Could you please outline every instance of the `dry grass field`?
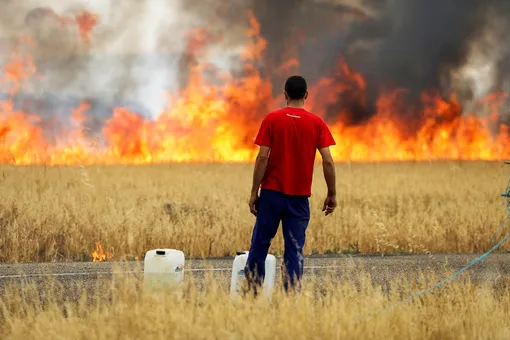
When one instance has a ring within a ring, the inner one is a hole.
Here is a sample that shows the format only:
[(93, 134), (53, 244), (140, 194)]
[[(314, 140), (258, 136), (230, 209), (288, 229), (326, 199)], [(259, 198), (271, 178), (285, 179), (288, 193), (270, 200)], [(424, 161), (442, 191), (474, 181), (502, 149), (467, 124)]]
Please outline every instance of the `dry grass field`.
[(306, 283), (300, 296), (286, 296), (279, 290), (275, 291), (271, 303), (264, 299), (230, 301), (227, 292), (212, 281), (207, 281), (202, 291), (192, 282), (183, 286), (183, 291), (161, 293), (148, 291), (132, 278), (118, 279), (106, 288), (91, 295), (83, 294), (77, 304), (65, 299), (57, 285), (39, 291), (25, 287), (6, 291), (0, 300), (0, 338), (5, 339), (187, 339), (318, 339), (508, 339), (510, 335), (510, 292), (508, 279), (496, 286), (493, 281), (478, 285), (465, 279), (459, 279), (438, 290), (405, 303), (398, 304), (411, 293), (438, 279), (425, 275), (417, 282), (407, 282), (394, 279), (390, 291), (371, 284), (370, 279), (361, 274), (340, 282), (329, 279), (322, 283), (312, 280)]
[[(236, 164), (204, 165), (174, 165), (62, 167), (26, 167), (0, 166), (0, 261), (91, 261), (91, 255), (97, 241), (117, 260), (132, 257), (142, 257), (147, 250), (162, 247), (182, 249), (189, 257), (221, 257), (234, 254), (238, 250), (247, 250), (254, 221), (247, 206), (253, 166)], [(486, 250), (505, 213), (504, 202), (500, 196), (507, 183), (510, 169), (500, 162), (427, 162), (419, 163), (337, 164), (337, 174), (339, 207), (332, 216), (324, 217), (320, 209), (326, 192), (320, 164), (316, 169), (311, 203), (312, 213), (305, 250), (307, 254), (350, 253), (393, 253), (397, 252), (430, 253), (480, 252)], [(270, 252), (282, 254), (283, 238), (279, 232)], [(502, 249), (510, 249), (507, 243)]]

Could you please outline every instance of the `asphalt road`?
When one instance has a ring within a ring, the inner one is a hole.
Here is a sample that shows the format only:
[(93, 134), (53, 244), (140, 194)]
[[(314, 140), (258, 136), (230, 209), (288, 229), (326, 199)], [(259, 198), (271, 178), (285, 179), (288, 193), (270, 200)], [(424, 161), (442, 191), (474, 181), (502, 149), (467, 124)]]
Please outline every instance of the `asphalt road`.
[[(389, 282), (398, 278), (403, 278), (409, 280), (420, 280), (422, 273), (435, 273), (438, 281), (468, 265), (477, 255), (411, 255), (373, 256), (368, 255), (306, 258), (305, 263), (305, 280), (316, 279), (323, 280), (326, 276), (340, 281), (359, 278), (362, 274), (368, 274), (374, 283), (384, 286)], [(0, 292), (4, 291), (9, 285), (20, 286), (28, 284), (44, 285), (49, 279), (56, 279), (67, 290), (69, 295), (79, 296), (77, 288), (95, 289), (108, 286), (114, 278), (122, 277), (131, 275), (137, 278), (143, 277), (143, 262), (104, 262), (100, 263), (37, 263), (15, 264), (0, 264)], [(200, 285), (204, 283), (204, 277), (209, 274), (228, 291), (230, 284), (232, 257), (227, 259), (187, 260), (185, 264), (185, 281)], [(477, 282), (490, 281), (496, 284), (510, 278), (510, 253), (498, 253), (491, 255), (462, 274), (457, 280), (471, 279)], [(279, 284), (281, 258), (278, 258), (276, 284)]]

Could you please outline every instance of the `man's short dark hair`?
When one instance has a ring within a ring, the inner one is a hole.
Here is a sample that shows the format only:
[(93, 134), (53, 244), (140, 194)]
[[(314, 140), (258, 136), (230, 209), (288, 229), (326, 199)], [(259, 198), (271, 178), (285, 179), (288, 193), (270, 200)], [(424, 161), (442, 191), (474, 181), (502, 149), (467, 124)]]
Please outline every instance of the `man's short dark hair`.
[(295, 75), (288, 78), (285, 84), (285, 91), (291, 100), (299, 100), (304, 98), (307, 91), (307, 85), (306, 81), (303, 77)]

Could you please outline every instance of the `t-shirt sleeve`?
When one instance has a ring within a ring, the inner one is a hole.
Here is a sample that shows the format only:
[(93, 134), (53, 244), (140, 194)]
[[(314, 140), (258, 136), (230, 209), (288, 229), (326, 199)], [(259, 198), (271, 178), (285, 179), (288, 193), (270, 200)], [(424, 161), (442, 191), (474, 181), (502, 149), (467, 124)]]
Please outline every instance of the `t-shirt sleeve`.
[(265, 117), (262, 122), (257, 135), (254, 142), (257, 145), (262, 146), (271, 147), (271, 131), (267, 117)]
[(330, 130), (327, 125), (324, 121), (321, 121), (319, 134), (318, 135), (317, 148), (320, 149), (326, 147), (333, 146), (331, 145), (336, 145), (336, 143), (332, 135)]

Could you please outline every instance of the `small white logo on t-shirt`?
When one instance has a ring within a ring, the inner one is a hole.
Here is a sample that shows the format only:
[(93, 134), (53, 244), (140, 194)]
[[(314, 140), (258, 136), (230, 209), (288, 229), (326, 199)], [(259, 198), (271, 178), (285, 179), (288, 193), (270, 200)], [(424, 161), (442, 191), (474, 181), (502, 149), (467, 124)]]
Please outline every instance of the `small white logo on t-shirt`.
[(287, 113), (287, 116), (294, 118), (301, 118), (301, 117), (296, 115), (292, 115)]

